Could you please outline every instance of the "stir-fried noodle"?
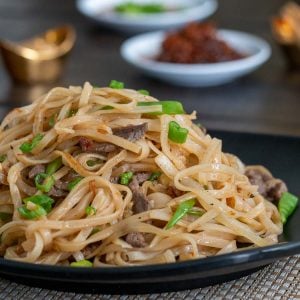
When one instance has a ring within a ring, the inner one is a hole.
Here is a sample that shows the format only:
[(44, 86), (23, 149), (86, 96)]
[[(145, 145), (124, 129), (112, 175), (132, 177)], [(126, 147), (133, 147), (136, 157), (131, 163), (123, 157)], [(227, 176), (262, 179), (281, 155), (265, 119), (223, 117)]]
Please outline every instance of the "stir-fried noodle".
[(258, 193), (257, 186), (252, 185), (244, 173), (244, 166), (236, 156), (222, 152), (222, 142), (205, 133), (203, 129), (192, 122), (196, 117), (196, 113), (186, 114), (177, 102), (161, 102), (143, 92), (128, 89), (98, 88), (85, 83), (84, 87), (55, 88), (28, 106), (15, 109), (3, 119), (0, 135), (0, 152), (1, 156), (0, 173), (1, 186), (0, 197), (0, 230), (1, 238), (0, 251), (5, 258), (26, 262), (68, 265), (75, 261), (89, 260), (95, 266), (121, 266), (172, 262), (205, 257), (234, 251), (246, 243), (251, 246), (265, 246), (277, 242), (277, 237), (282, 231), (282, 226), (277, 208)]

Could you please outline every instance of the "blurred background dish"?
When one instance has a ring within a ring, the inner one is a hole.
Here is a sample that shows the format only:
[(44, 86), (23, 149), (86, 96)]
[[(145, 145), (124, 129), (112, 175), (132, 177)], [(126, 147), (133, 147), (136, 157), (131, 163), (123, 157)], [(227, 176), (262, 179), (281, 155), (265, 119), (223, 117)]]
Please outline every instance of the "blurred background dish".
[(115, 0), (77, 0), (77, 7), (80, 12), (100, 24), (119, 31), (130, 33), (136, 33), (179, 27), (189, 22), (203, 20), (211, 15), (216, 11), (218, 4), (216, 0), (188, 0), (184, 1), (178, 0), (167, 0), (161, 1), (155, 0), (151, 1), (147, 0), (133, 0), (129, 1)]
[(239, 77), (247, 74), (258, 68), (261, 65), (270, 57), (271, 50), (267, 42), (260, 38), (250, 34), (232, 30), (218, 30), (216, 35), (230, 47), (238, 52), (244, 57), (233, 60), (209, 63), (175, 63), (158, 61), (157, 58), (161, 58), (162, 45), (166, 37), (166, 33), (161, 31), (139, 35), (131, 38), (124, 42), (121, 48), (121, 55), (126, 61), (147, 75), (151, 76), (176, 85), (194, 87), (213, 86), (229, 82)]
[(272, 27), (273, 35), (275, 39), (280, 46), (287, 60), (290, 69), (300, 69), (300, 5), (294, 2), (289, 2), (280, 9), (279, 16), (277, 16), (272, 19)]

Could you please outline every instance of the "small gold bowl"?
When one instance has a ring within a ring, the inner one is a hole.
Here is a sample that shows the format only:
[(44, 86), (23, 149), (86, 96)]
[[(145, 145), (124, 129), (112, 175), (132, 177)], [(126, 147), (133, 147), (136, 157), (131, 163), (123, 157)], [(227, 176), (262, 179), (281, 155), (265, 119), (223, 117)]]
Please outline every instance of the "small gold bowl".
[(66, 25), (57, 28), (51, 29), (40, 35), (19, 43), (15, 43), (8, 41), (0, 41), (0, 47), (4, 62), (11, 76), (15, 81), (29, 83), (28, 84), (56, 81), (62, 73), (65, 63), (66, 58), (70, 52), (74, 45), (76, 37), (75, 30), (70, 26)]

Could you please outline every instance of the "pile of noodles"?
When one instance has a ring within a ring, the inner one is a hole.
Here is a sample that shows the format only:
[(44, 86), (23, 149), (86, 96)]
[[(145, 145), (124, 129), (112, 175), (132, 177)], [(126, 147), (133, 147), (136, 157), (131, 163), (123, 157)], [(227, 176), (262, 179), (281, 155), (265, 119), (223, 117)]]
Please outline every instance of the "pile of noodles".
[[(6, 116), (2, 122), (0, 136), (0, 153), (8, 157), (0, 166), (0, 170), (5, 177), (0, 189), (0, 212), (12, 213), (12, 220), (0, 221), (1, 244), (0, 249), (4, 258), (26, 262), (68, 265), (73, 261), (90, 260), (94, 266), (119, 266), (175, 262), (227, 253), (237, 250), (241, 244), (251, 246), (266, 246), (277, 242), (277, 237), (283, 231), (277, 207), (262, 197), (244, 174), (244, 166), (235, 156), (222, 152), (222, 143), (219, 139), (213, 138), (192, 122), (197, 114), (155, 115), (148, 113), (161, 110), (161, 106), (138, 106), (137, 102), (158, 101), (154, 98), (129, 89), (98, 88), (85, 83), (84, 87), (55, 88), (30, 105), (15, 109)], [(22, 200), (30, 195), (32, 187), (22, 180), (22, 171), (30, 166), (49, 163), (58, 157), (62, 158), (63, 166), (53, 174), (55, 180), (62, 178), (71, 168), (83, 178), (64, 198), (56, 200), (51, 211), (45, 216), (32, 220), (24, 219), (17, 210), (23, 204)], [(129, 170), (135, 172), (150, 172), (159, 171), (163, 174), (155, 181), (145, 181), (141, 187), (151, 204), (151, 209), (137, 214), (132, 213), (132, 190), (126, 185), (112, 182), (111, 177)], [(116, 145), (118, 150), (105, 157), (98, 154), (79, 152), (78, 141), (81, 136), (99, 142), (108, 142)], [(173, 228), (166, 229), (166, 225), (180, 204), (190, 198), (196, 199), (196, 207), (205, 212), (202, 216), (185, 215)], [(148, 130), (140, 140), (132, 142), (112, 134), (112, 128), (147, 123)], [(188, 130), (187, 141), (181, 145), (168, 140), (168, 123), (173, 120)], [(139, 232), (147, 235), (147, 245), (143, 247), (132, 247), (124, 237), (131, 232)], [(20, 149), (21, 144), (30, 140), (40, 132), (44, 136), (31, 153), (23, 153)], [(87, 166), (87, 160), (101, 158), (101, 163), (91, 166)], [(89, 205), (95, 207), (95, 214), (87, 216), (86, 209)], [(54, 127), (49, 127), (49, 120), (55, 113), (57, 117)], [(170, 188), (180, 191), (179, 196), (170, 194)]]

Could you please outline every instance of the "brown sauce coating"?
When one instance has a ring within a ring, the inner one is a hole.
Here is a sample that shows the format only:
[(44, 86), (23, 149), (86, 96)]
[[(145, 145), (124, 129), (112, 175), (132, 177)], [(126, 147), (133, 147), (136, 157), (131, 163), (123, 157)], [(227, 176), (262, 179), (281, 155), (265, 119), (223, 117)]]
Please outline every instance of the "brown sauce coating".
[(195, 63), (211, 63), (235, 60), (245, 57), (233, 49), (224, 41), (218, 38), (216, 27), (211, 23), (191, 23), (177, 32), (171, 33), (164, 39), (162, 46), (162, 51), (157, 58), (158, 61), (177, 63), (186, 63), (190, 64)]

